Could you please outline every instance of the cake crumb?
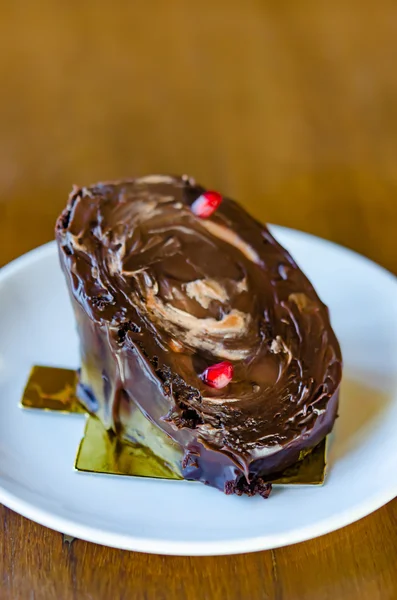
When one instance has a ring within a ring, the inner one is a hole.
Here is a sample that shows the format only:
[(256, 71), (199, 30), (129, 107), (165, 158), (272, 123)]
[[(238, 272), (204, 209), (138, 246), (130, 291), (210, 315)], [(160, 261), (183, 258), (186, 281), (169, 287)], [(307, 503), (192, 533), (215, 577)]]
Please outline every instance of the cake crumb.
[(264, 481), (261, 477), (257, 477), (253, 479), (249, 484), (244, 476), (237, 480), (230, 480), (226, 482), (224, 487), (224, 491), (226, 495), (230, 495), (234, 493), (239, 496), (242, 496), (244, 494), (250, 497), (259, 494), (262, 498), (267, 499), (272, 491), (272, 484)]
[(271, 352), (276, 353), (274, 354), (282, 353), (286, 353), (286, 349), (285, 344), (282, 339), (281, 336), (276, 336), (276, 338), (272, 340), (270, 347)]

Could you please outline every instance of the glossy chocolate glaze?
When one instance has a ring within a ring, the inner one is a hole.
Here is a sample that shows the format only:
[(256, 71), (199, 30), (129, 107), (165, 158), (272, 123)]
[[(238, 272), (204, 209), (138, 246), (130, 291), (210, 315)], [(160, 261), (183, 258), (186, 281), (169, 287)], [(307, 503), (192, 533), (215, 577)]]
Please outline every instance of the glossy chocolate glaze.
[[(74, 190), (56, 226), (60, 255), (77, 319), (82, 355), (81, 384), (82, 398), (88, 409), (98, 414), (106, 427), (127, 438), (146, 443), (178, 473), (223, 489), (244, 476), (249, 482), (284, 468), (297, 461), (301, 451), (316, 445), (332, 428), (336, 416), (341, 369), (341, 351), (330, 324), (328, 310), (289, 254), (278, 244), (266, 227), (254, 220), (234, 201), (224, 198), (216, 212), (206, 220), (193, 215), (191, 204), (206, 190), (187, 177), (151, 176), (128, 181), (104, 184)], [(223, 389), (210, 388), (200, 377), (207, 366), (227, 360), (235, 366), (233, 380)]]

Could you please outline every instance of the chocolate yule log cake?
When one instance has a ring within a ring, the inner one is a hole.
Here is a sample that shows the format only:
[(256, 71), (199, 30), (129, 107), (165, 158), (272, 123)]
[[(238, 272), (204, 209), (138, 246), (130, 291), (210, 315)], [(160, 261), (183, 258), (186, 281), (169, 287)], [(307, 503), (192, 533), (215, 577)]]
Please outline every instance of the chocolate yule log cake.
[(339, 345), (330, 324), (328, 311), (299, 267), (263, 224), (258, 223), (236, 202), (197, 185), (192, 178), (155, 175), (135, 179), (74, 189), (56, 227), (60, 256), (77, 322), (81, 348), (79, 398), (88, 411), (98, 417), (107, 429), (124, 441), (144, 445), (181, 478), (201, 481), (228, 493), (268, 496), (270, 474), (279, 472), (306, 456), (332, 429), (336, 416), (342, 363)]

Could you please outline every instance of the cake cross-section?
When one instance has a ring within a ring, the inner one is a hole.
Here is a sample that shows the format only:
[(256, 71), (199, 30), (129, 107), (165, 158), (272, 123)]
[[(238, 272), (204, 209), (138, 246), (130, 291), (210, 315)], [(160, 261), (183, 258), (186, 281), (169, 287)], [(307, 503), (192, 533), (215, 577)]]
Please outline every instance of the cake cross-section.
[(55, 227), (60, 256), (75, 314), (81, 349), (79, 395), (84, 407), (125, 443), (137, 443), (148, 447), (172, 472), (186, 479), (200, 481), (228, 493), (269, 495), (269, 477), (300, 460), (331, 431), (336, 417), (342, 362), (339, 345), (330, 324), (328, 310), (289, 253), (274, 238), (266, 227), (255, 220), (236, 202), (198, 185), (189, 177), (154, 175), (135, 179), (74, 189)]

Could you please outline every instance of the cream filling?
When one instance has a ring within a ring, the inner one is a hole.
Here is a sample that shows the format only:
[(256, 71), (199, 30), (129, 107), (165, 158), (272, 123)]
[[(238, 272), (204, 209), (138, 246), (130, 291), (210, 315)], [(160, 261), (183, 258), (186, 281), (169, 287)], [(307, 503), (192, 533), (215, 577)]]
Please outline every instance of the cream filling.
[[(221, 319), (207, 318), (201, 319), (169, 304), (165, 304), (155, 295), (156, 289), (149, 289), (145, 308), (159, 321), (166, 322), (185, 331), (178, 335), (186, 345), (210, 351), (214, 355), (233, 360), (244, 359), (249, 353), (249, 349), (225, 349), (223, 339), (241, 338), (247, 333), (251, 318), (250, 315), (245, 314), (238, 310), (233, 309)], [(212, 338), (221, 338), (219, 341)]]
[(220, 283), (213, 279), (201, 279), (187, 283), (185, 286), (186, 293), (188, 297), (197, 301), (203, 308), (207, 309), (213, 299), (223, 303), (228, 299), (227, 293), (223, 286)]
[(262, 261), (256, 251), (232, 230), (211, 220), (205, 220), (201, 220), (201, 225), (207, 229), (211, 234), (237, 248), (249, 260), (257, 264), (261, 264)]
[[(214, 300), (224, 303), (228, 300), (228, 295), (224, 287), (214, 279), (208, 278), (206, 279), (199, 279), (185, 284), (185, 290), (188, 297), (197, 301), (203, 308), (207, 309), (209, 306), (211, 301)], [(235, 283), (236, 293), (240, 293), (248, 290), (246, 280), (245, 278), (236, 284)]]
[(203, 396), (203, 400), (208, 403), (219, 405), (223, 405), (226, 403), (232, 403), (241, 401), (241, 398), (221, 398), (215, 397)]
[(174, 178), (170, 176), (164, 175), (153, 174), (153, 175), (144, 176), (136, 179), (136, 183), (158, 184), (165, 183), (170, 183), (170, 184), (175, 182)]

